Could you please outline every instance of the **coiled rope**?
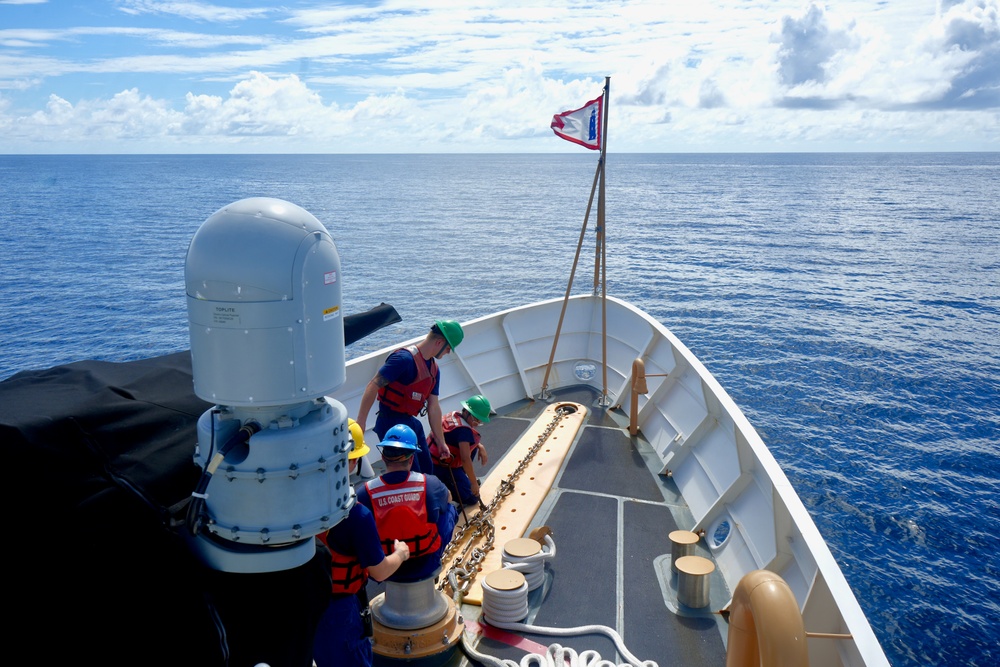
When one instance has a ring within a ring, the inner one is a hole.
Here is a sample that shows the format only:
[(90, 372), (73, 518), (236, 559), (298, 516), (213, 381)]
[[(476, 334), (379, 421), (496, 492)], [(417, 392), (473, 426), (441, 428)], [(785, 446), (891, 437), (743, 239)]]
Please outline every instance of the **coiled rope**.
[(491, 622), (490, 625), (503, 629), (564, 637), (586, 634), (603, 634), (611, 638), (619, 652), (627, 662), (619, 664), (601, 657), (597, 651), (589, 650), (579, 654), (574, 650), (556, 643), (550, 645), (545, 654), (529, 653), (522, 657), (520, 663), (507, 659), (500, 659), (478, 651), (469, 644), (467, 633), (463, 633), (462, 642), (463, 650), (469, 658), (491, 667), (571, 667), (659, 667), (655, 661), (641, 661), (628, 651), (620, 635), (609, 627), (600, 625), (590, 625), (571, 628), (552, 628), (521, 623), (511, 623)]
[(656, 661), (641, 661), (629, 651), (620, 635), (612, 628), (601, 625), (588, 625), (569, 628), (553, 628), (523, 623), (529, 612), (528, 597), (529, 590), (535, 589), (528, 582), (527, 576), (544, 578), (544, 561), (554, 556), (555, 546), (550, 536), (546, 535), (545, 539), (551, 553), (541, 553), (524, 559), (520, 562), (505, 564), (505, 569), (519, 571), (523, 576), (520, 586), (509, 590), (501, 590), (489, 585), (488, 579), (481, 582), (483, 593), (482, 606), (484, 619), (489, 625), (501, 629), (562, 637), (567, 637), (585, 634), (603, 634), (613, 641), (619, 653), (627, 662), (619, 664), (601, 657), (597, 651), (589, 650), (579, 654), (572, 649), (553, 642), (544, 654), (530, 653), (524, 656), (519, 663), (512, 660), (502, 660), (480, 652), (471, 646), (463, 632), (462, 646), (468, 657), (491, 667), (567, 667), (621, 667), (658, 667)]
[(512, 555), (505, 548), (501, 555), (501, 561), (504, 567), (515, 569), (523, 574), (529, 591), (535, 590), (544, 583), (544, 567), (546, 561), (554, 558), (556, 554), (555, 544), (550, 534), (544, 535), (545, 546), (538, 553), (527, 556)]
[[(491, 667), (629, 667), (633, 664), (637, 667), (657, 667), (656, 663), (651, 660), (644, 662), (624, 663), (618, 666), (612, 660), (606, 660), (596, 651), (586, 651), (579, 653), (570, 648), (557, 644), (550, 644), (544, 654), (538, 653), (529, 653), (522, 658), (520, 663), (510, 660), (503, 660), (477, 651), (469, 645), (467, 641), (463, 635), (462, 642), (462, 647), (468, 657)], [(533, 632), (544, 628), (538, 628), (529, 625)], [(564, 628), (571, 631), (580, 628)], [(584, 629), (592, 626), (582, 626)], [(562, 628), (549, 628), (557, 630)], [(602, 628), (605, 626), (593, 626)]]
[[(483, 593), (482, 605), (483, 616), (487, 622), (495, 627), (500, 627), (500, 624), (520, 622), (527, 617), (529, 609), (528, 599), (529, 587), (524, 577), (522, 576), (518, 587), (511, 590), (503, 590), (492, 586), (485, 580), (481, 582)], [(521, 565), (512, 565), (503, 569), (517, 571), (523, 573)]]

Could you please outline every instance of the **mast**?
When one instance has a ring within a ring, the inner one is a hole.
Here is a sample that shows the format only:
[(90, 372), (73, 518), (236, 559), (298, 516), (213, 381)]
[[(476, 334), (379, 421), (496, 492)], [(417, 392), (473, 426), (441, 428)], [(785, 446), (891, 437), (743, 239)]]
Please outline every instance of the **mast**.
[(599, 187), (597, 221), (595, 269), (595, 288), (594, 293), (596, 297), (596, 284), (599, 268), (600, 274), (602, 319), (602, 396), (599, 404), (605, 407), (609, 405), (607, 374), (607, 316), (606, 299), (607, 295), (606, 274), (606, 260), (605, 171), (607, 144), (609, 97), (610, 93), (610, 76), (606, 76), (603, 98), (603, 122), (601, 146), (601, 154), (599, 162)]
[[(605, 192), (605, 166), (608, 122), (608, 101), (610, 89), (610, 76), (606, 76), (604, 89), (601, 98), (601, 117), (600, 156), (595, 174), (573, 263), (557, 325), (550, 354), (543, 378), (539, 397), (546, 400), (549, 396), (548, 389), (548, 380), (552, 366), (585, 235), (596, 190), (598, 194), (598, 205), (593, 286), (593, 296), (598, 295), (598, 285), (601, 285), (602, 329), (602, 394), (598, 401), (599, 406), (606, 407), (610, 404), (607, 387), (607, 346), (606, 285)], [(578, 141), (574, 138), (569, 139), (591, 148), (595, 147)]]

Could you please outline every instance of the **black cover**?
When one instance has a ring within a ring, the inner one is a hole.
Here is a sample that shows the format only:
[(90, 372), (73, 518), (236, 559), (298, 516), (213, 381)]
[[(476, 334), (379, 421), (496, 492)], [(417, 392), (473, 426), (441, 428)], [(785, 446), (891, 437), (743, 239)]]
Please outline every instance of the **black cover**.
[(345, 330), (345, 345), (350, 345), (376, 331), (392, 324), (402, 322), (401, 318), (393, 306), (382, 302), (380, 305), (361, 313), (346, 316), (344, 324)]
[[(0, 383), (0, 442), (4, 448), (8, 482), (2, 485), (4, 506), (15, 521), (7, 524), (7, 603), (15, 625), (5, 634), (13, 644), (7, 650), (43, 664), (174, 665), (311, 665), (311, 632), (327, 601), (329, 566), (322, 553), (299, 569), (267, 574), (225, 574), (206, 569), (192, 556), (178, 530), (170, 527), (170, 508), (188, 498), (201, 472), (193, 462), (198, 417), (211, 406), (194, 395), (189, 352), (124, 363), (84, 361), (44, 370), (19, 373)], [(370, 311), (344, 318), (347, 344), (400, 319), (393, 307), (383, 304)]]

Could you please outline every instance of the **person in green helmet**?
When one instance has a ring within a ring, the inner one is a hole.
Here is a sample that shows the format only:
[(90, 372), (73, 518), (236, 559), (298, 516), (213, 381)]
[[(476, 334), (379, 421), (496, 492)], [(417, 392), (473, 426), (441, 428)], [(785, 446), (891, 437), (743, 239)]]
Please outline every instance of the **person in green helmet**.
[(433, 475), (433, 464), (427, 447), (425, 432), (419, 416), (426, 415), (432, 434), (443, 443), (442, 414), (438, 399), (440, 376), (437, 361), (447, 355), (463, 341), (464, 333), (460, 324), (453, 320), (436, 320), (422, 341), (415, 345), (399, 349), (392, 352), (366, 387), (362, 395), (356, 420), (364, 432), (368, 415), (377, 398), (378, 402), (377, 416), (373, 430), (381, 441), (391, 427), (401, 424), (411, 427), (422, 446), (415, 457), (412, 470)]
[(442, 418), (442, 427), (445, 446), (441, 447), (433, 434), (428, 438), (428, 445), (431, 456), (434, 461), (434, 474), (445, 483), (451, 492), (453, 498), (460, 500), (462, 506), (477, 505), (480, 501), (480, 487), (472, 466), (477, 454), (482, 464), (488, 463), (488, 456), (480, 435), (476, 427), (489, 422), (492, 409), (489, 400), (483, 395), (474, 395), (461, 403), (462, 410), (449, 413)]

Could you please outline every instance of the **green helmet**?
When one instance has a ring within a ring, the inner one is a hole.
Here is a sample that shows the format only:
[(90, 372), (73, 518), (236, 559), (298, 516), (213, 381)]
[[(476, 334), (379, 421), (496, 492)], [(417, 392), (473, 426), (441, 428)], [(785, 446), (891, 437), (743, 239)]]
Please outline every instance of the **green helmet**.
[(457, 321), (451, 320), (436, 320), (434, 324), (444, 337), (450, 347), (454, 349), (461, 343), (464, 338), (464, 333), (462, 327)]
[(491, 405), (487, 398), (482, 395), (475, 395), (461, 403), (462, 407), (468, 411), (473, 416), (481, 422), (486, 423), (490, 421)]

